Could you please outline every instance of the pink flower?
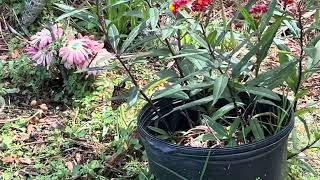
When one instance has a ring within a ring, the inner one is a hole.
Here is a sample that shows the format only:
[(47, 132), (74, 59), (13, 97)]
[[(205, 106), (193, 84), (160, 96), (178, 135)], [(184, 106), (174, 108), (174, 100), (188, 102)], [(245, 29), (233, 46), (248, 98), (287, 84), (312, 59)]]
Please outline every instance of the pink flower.
[(90, 49), (89, 48), (85, 40), (81, 39), (75, 39), (69, 41), (66, 46), (62, 47), (59, 51), (59, 55), (62, 59), (62, 60), (66, 62), (65, 66), (68, 68), (73, 65), (77, 66), (81, 66), (87, 61), (88, 61), (90, 55), (92, 55), (92, 50)]
[(65, 68), (70, 68), (71, 66), (75, 66), (78, 68), (82, 68), (87, 66), (90, 60), (91, 59), (103, 48), (103, 44), (93, 40), (89, 37), (86, 36), (82, 38), (69, 40), (65, 46), (61, 48), (60, 47), (59, 55), (65, 63)]
[(258, 4), (256, 5), (250, 9), (249, 13), (252, 14), (260, 14), (260, 15), (265, 13), (269, 10), (268, 9), (267, 5), (263, 4)]
[(61, 38), (63, 35), (63, 29), (62, 29), (57, 25), (53, 25), (52, 28), (52, 33), (51, 35), (51, 31), (45, 28), (41, 30), (42, 31), (36, 33), (36, 34), (31, 37), (31, 45), (40, 49), (44, 48), (45, 47), (51, 43), (52, 43), (53, 40), (52, 35), (53, 33), (55, 39)]
[(38, 51), (38, 49), (32, 46), (27, 46), (29, 47), (25, 48), (26, 53), (31, 59)]
[(54, 56), (54, 52), (50, 50), (44, 49), (43, 50), (39, 50), (37, 53), (32, 56), (32, 60), (36, 61), (37, 66), (38, 65), (42, 65), (47, 67), (48, 69), (51, 64)]
[(95, 55), (96, 54), (102, 49), (104, 45), (103, 43), (99, 43), (98, 41), (93, 40), (93, 38), (88, 36), (84, 36), (83, 38), (87, 45), (89, 49), (91, 49), (93, 54)]

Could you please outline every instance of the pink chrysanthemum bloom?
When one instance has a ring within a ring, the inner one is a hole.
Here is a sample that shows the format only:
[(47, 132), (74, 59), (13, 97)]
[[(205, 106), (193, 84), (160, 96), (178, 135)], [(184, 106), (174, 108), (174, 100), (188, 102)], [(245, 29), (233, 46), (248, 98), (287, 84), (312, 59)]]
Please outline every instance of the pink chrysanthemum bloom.
[(81, 37), (83, 38), (69, 40), (65, 46), (61, 48), (60, 47), (59, 55), (65, 63), (65, 67), (68, 68), (72, 68), (70, 67), (74, 66), (81, 69), (87, 66), (89, 61), (103, 48), (103, 44), (93, 40), (90, 37), (86, 36), (85, 37)]
[(69, 68), (74, 65), (77, 66), (81, 66), (86, 63), (86, 62), (92, 54), (92, 50), (90, 49), (89, 48), (85, 40), (81, 39), (75, 39), (68, 41), (67, 45), (59, 49), (59, 55), (62, 59), (62, 60), (66, 62), (65, 66), (67, 67), (65, 68)]
[(53, 25), (52, 28), (52, 33), (47, 29), (46, 28), (41, 30), (41, 31), (36, 33), (36, 34), (31, 37), (31, 45), (40, 49), (44, 48), (45, 47), (53, 41), (52, 35), (54, 35), (55, 40), (56, 39), (62, 37), (63, 33), (63, 29), (59, 27), (57, 26), (59, 25)]
[(94, 55), (98, 53), (103, 47), (104, 45), (103, 43), (99, 43), (98, 41), (93, 40), (93, 37), (85, 36), (84, 35), (83, 39), (86, 43), (88, 47), (88, 48), (92, 50), (92, 54), (94, 54)]
[(29, 47), (25, 48), (26, 53), (31, 59), (38, 51), (38, 49), (32, 46), (27, 46)]
[(32, 59), (37, 62), (35, 63), (38, 65), (46, 66), (48, 69), (51, 64), (53, 60), (54, 54), (54, 52), (50, 50), (44, 49), (43, 50), (39, 50), (37, 53), (32, 56)]

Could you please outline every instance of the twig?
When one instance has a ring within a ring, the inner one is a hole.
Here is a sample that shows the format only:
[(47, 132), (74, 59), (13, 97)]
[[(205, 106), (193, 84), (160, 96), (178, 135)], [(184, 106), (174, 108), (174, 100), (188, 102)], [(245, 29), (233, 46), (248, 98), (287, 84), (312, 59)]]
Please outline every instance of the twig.
[[(229, 83), (228, 83), (227, 82), (227, 87), (230, 93), (231, 98), (236, 109), (239, 117), (243, 122), (245, 122), (241, 114), (241, 111), (236, 102), (235, 96), (232, 88)], [(206, 35), (206, 33), (205, 29), (201, 23), (200, 22), (200, 26), (202, 30), (202, 33), (204, 37), (204, 39), (206, 42), (207, 43), (210, 54), (214, 61), (215, 58), (214, 51), (211, 46)], [(224, 74), (224, 73), (220, 67), (217, 67), (218, 71), (222, 74)], [(229, 78), (228, 77), (228, 82), (229, 82)]]
[(304, 32), (302, 18), (302, 12), (301, 5), (302, 7), (302, 2), (299, 2), (298, 8), (299, 16), (298, 23), (299, 21), (300, 35), (299, 39), (300, 51), (300, 55), (298, 69), (298, 79), (296, 88), (294, 92), (295, 94), (294, 106), (293, 107), (295, 112), (297, 110), (297, 106), (298, 100), (297, 95), (299, 91), (302, 81), (302, 74), (303, 68), (302, 63), (304, 56), (303, 44), (304, 38)]
[(315, 139), (312, 143), (311, 143), (306, 146), (298, 151), (297, 153), (291, 154), (291, 155), (286, 158), (289, 159), (290, 159), (298, 155), (302, 152), (308, 149), (309, 149), (314, 145), (320, 140), (320, 138)]
[(47, 143), (50, 141), (36, 141), (34, 142), (26, 143), (23, 145), (27, 145), (40, 144)]
[[(176, 54), (170, 43), (169, 39), (167, 38), (165, 38), (165, 43), (169, 49), (170, 53), (173, 55), (171, 56), (175, 56)], [(181, 77), (184, 77), (183, 71), (180, 66), (179, 59), (175, 58), (174, 60), (176, 65), (177, 65), (177, 68)], [(181, 49), (181, 41), (180, 36), (182, 35), (179, 35), (179, 30), (178, 32), (178, 39), (177, 37), (178, 43), (178, 47), (180, 51)], [(150, 8), (152, 8), (152, 6), (148, 0), (145, 0), (145, 1), (149, 7)], [(159, 24), (159, 20), (157, 23), (158, 27), (161, 27), (160, 22)], [(158, 39), (160, 39), (159, 37)]]

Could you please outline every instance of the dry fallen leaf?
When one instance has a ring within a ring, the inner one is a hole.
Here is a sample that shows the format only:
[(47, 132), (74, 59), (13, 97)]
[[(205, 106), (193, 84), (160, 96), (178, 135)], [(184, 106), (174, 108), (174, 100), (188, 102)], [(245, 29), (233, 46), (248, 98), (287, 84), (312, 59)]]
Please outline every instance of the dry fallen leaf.
[(30, 165), (32, 163), (31, 159), (27, 158), (19, 158), (19, 162), (23, 163), (21, 164), (26, 164)]
[(27, 134), (24, 133), (16, 135), (15, 140), (17, 141), (21, 141), (19, 142), (24, 141), (25, 141), (29, 139), (30, 138), (30, 134)]
[(7, 163), (8, 164), (13, 163), (17, 160), (15, 155), (10, 155), (12, 156), (7, 156), (2, 158), (1, 160), (3, 163)]
[(12, 51), (14, 52), (11, 53), (11, 57), (12, 59), (16, 59), (20, 57), (20, 54), (18, 50), (16, 49)]
[(74, 167), (72, 162), (69, 161), (65, 163), (66, 167), (71, 171), (73, 170), (73, 166)]
[(75, 156), (76, 161), (79, 165), (81, 162), (82, 158), (80, 153), (76, 153)]
[(27, 134), (30, 135), (31, 135), (31, 134), (33, 130), (33, 124), (29, 124), (27, 127)]

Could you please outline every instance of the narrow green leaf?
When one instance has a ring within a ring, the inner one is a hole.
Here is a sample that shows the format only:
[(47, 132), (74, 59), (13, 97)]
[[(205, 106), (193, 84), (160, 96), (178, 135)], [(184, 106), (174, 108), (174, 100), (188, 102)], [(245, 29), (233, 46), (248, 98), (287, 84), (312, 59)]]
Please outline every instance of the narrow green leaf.
[(277, 4), (277, 0), (272, 0), (272, 1), (268, 7), (268, 11), (267, 14), (264, 15), (261, 20), (259, 27), (259, 31), (262, 32), (263, 32), (268, 25), (269, 25), (270, 21), (273, 16), (274, 12), (276, 9)]
[(232, 136), (237, 130), (241, 122), (242, 121), (238, 118), (237, 117), (231, 125), (228, 133), (229, 134), (229, 138), (232, 137)]
[(152, 30), (155, 30), (157, 28), (157, 24), (159, 19), (159, 10), (156, 8), (150, 8), (149, 11), (149, 17), (150, 23)]
[(305, 130), (306, 134), (307, 132), (308, 141), (310, 141), (311, 137), (309, 127), (306, 121), (303, 117), (299, 116), (297, 116), (299, 120), (303, 123)]
[(140, 24), (132, 30), (129, 34), (127, 38), (123, 43), (120, 53), (124, 53), (131, 44), (133, 41), (138, 35), (141, 31), (144, 26), (145, 26), (145, 22), (144, 22)]
[[(282, 18), (279, 18), (266, 30), (262, 37), (261, 41), (252, 47), (250, 51), (242, 58), (240, 62), (233, 67), (232, 71), (232, 75), (233, 77), (237, 77), (241, 72), (244, 67), (248, 64), (253, 56), (259, 52), (257, 59), (257, 64), (260, 64), (265, 57), (279, 28), (281, 24), (285, 18), (284, 17), (280, 17)], [(262, 50), (261, 51), (261, 52), (258, 51)]]
[(245, 19), (245, 20), (250, 26), (253, 30), (257, 30), (257, 25), (255, 21), (248, 11), (243, 7), (239, 5), (238, 6), (238, 7), (240, 11), (240, 12)]
[(218, 139), (223, 139), (227, 138), (228, 134), (227, 133), (222, 125), (216, 122), (217, 121), (208, 116), (204, 115), (203, 116), (203, 117), (207, 122), (210, 127), (216, 132), (218, 137), (220, 138)]
[(214, 105), (218, 100), (221, 96), (227, 86), (228, 82), (228, 80), (229, 80), (227, 76), (222, 75), (217, 78), (216, 79), (214, 83), (213, 94), (212, 93), (213, 97), (213, 100), (212, 105)]
[(214, 47), (216, 45), (217, 31), (218, 30), (213, 30), (215, 31), (210, 32), (207, 38), (209, 43), (210, 43), (210, 45)]
[(161, 135), (164, 135), (169, 136), (169, 134), (167, 132), (162, 129), (156, 127), (150, 126), (148, 126), (149, 129)]
[(118, 46), (120, 39), (119, 33), (117, 27), (113, 24), (111, 25), (110, 26), (108, 32), (108, 37), (114, 50), (117, 51)]
[(228, 104), (218, 109), (211, 117), (212, 120), (215, 121), (222, 117), (230, 111), (235, 108), (234, 104), (233, 103), (229, 103), (231, 104)]
[(255, 117), (254, 119), (252, 119), (249, 121), (250, 127), (256, 140), (260, 140), (265, 138), (263, 130), (261, 127), (260, 123), (259, 122)]
[(58, 22), (64, 19), (75, 15), (88, 9), (89, 8), (82, 8), (80, 9), (75, 9), (69, 12), (67, 12), (63, 14), (57, 18), (56, 18), (55, 22)]
[(127, 100), (128, 104), (130, 107), (134, 105), (137, 101), (138, 100), (139, 90), (135, 87), (133, 87), (129, 92), (128, 98)]
[(189, 109), (189, 108), (201, 105), (206, 104), (212, 101), (212, 99), (213, 101), (212, 96), (207, 96), (209, 97), (206, 97), (190, 102), (180, 106), (174, 108), (173, 111), (182, 110)]
[(279, 96), (271, 90), (266, 88), (260, 87), (256, 87), (244, 86), (239, 88), (237, 87), (236, 89), (243, 92), (247, 92), (251, 94), (257, 95), (262, 97), (266, 97), (271, 99), (279, 101), (281, 100)]

